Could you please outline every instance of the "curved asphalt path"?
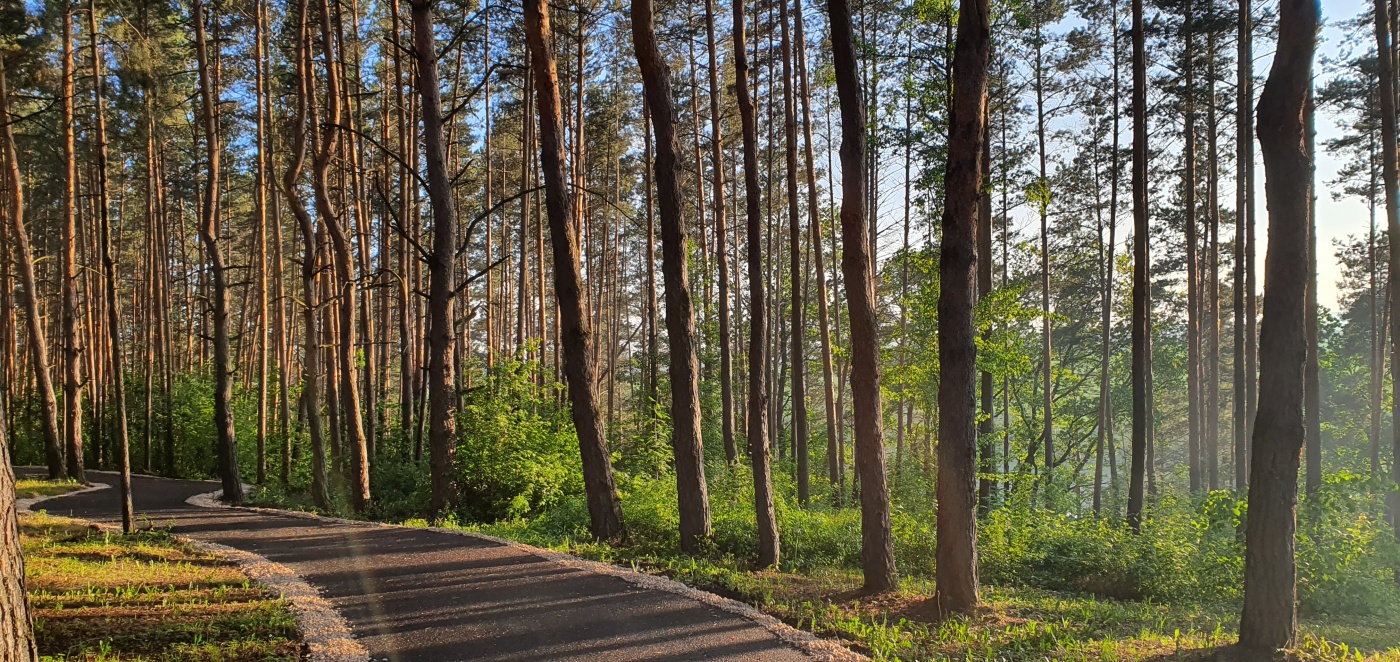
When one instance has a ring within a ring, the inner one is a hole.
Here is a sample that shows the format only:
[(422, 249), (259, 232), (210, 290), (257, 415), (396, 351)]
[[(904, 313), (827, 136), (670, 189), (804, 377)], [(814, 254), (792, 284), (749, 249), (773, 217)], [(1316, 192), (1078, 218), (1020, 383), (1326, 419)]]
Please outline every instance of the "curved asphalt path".
[[(784, 662), (810, 659), (751, 621), (677, 594), (639, 588), (623, 579), (572, 568), (481, 538), (422, 530), (341, 523), (231, 509), (205, 509), (184, 503), (192, 495), (218, 490), (218, 483), (147, 478), (133, 477), (133, 500), (139, 521), (184, 535), (252, 552), (289, 567), (323, 594), (347, 620), (359, 641), (376, 661), (519, 660), (718, 660)], [(101, 521), (117, 521), (116, 490), (103, 490), (46, 500), (41, 507), (52, 514)], [(89, 472), (90, 481), (111, 483), (115, 476)]]

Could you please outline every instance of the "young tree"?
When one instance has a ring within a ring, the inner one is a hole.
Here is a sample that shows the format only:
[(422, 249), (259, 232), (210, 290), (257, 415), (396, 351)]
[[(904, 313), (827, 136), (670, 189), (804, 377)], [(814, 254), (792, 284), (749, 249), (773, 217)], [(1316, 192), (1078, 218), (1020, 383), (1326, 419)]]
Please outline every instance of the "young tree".
[(804, 273), (801, 244), (802, 235), (797, 176), (797, 128), (792, 49), (790, 34), (790, 21), (787, 0), (779, 0), (780, 40), (783, 83), (785, 163), (789, 225), (791, 313), (792, 319), (790, 345), (792, 368), (791, 378), (793, 451), (796, 463), (798, 497), (800, 505), (807, 506), (810, 497), (809, 470), (810, 457), (807, 446), (807, 420), (804, 341), (807, 330), (805, 326)]
[(57, 401), (50, 373), (45, 331), (43, 327), (32, 252), (24, 220), (25, 209), (20, 168), (14, 140), (13, 125), (14, 118), (10, 115), (5, 62), (0, 52), (0, 144), (5, 162), (5, 176), (15, 253), (17, 258), (20, 280), (24, 293), (22, 300), (25, 311), (28, 337), (26, 341), (30, 349), (30, 362), (33, 367), (39, 400), (46, 461), (50, 480), (67, 477), (59, 426)]
[(1307, 282), (1308, 221), (1310, 205), (1311, 154), (1306, 150), (1306, 107), (1320, 14), (1318, 0), (1285, 0), (1280, 4), (1278, 49), (1258, 105), (1258, 133), (1265, 170), (1265, 193), (1270, 216), (1261, 340), (1260, 404), (1254, 432), (1246, 530), (1244, 601), (1240, 629), (1241, 648), (1268, 653), (1291, 645), (1297, 636), (1295, 539), (1298, 475), (1303, 438), (1303, 366), (1306, 355), (1304, 298)]
[(973, 312), (976, 301), (979, 222), (985, 134), (988, 67), (990, 52), (990, 9), (988, 0), (963, 0), (960, 7), (952, 75), (954, 92), (950, 114), (949, 154), (946, 166), (938, 315), (939, 387), (939, 443), (938, 448), (936, 577), (937, 603), (942, 613), (969, 612), (980, 602), (978, 583), (976, 493), (977, 413), (974, 395), (977, 356)]
[(851, 354), (851, 388), (854, 411), (855, 454), (862, 509), (862, 560), (865, 590), (873, 592), (890, 591), (897, 587), (883, 440), (880, 358), (874, 277), (873, 224), (867, 212), (866, 131), (866, 109), (857, 64), (850, 8), (848, 0), (828, 0), (835, 79), (839, 98), (842, 132), (841, 156), (842, 172), (841, 226), (842, 230), (842, 264), (849, 314)]
[(229, 327), (230, 305), (227, 278), (227, 268), (220, 242), (219, 188), (221, 151), (215, 109), (218, 104), (206, 39), (203, 0), (193, 0), (192, 7), (201, 102), (201, 118), (207, 154), (207, 166), (202, 215), (199, 231), (209, 265), (209, 276), (211, 285), (213, 337), (214, 403), (213, 423), (217, 437), (218, 467), (225, 500), (235, 504), (244, 501), (244, 491), (238, 465), (232, 406), (232, 377), (233, 369)]
[(662, 268), (665, 287), (667, 336), (670, 354), (669, 369), (672, 393), (672, 442), (678, 491), (681, 549), (687, 552), (697, 551), (700, 541), (712, 536), (701, 434), (702, 430), (699, 397), (699, 367), (696, 351), (695, 317), (688, 274), (688, 249), (683, 214), (680, 181), (680, 150), (677, 136), (669, 67), (656, 42), (651, 0), (633, 0), (631, 15), (633, 40), (655, 137), (655, 171), (662, 240)]
[(557, 66), (553, 49), (554, 38), (549, 18), (549, 4), (543, 0), (524, 0), (525, 32), (534, 79), (539, 125), (540, 160), (546, 189), (545, 201), (555, 268), (554, 275), (563, 365), (571, 406), (571, 415), (579, 437), (592, 533), (599, 540), (614, 539), (622, 533), (620, 498), (614, 486), (612, 469), (600, 418), (595, 388), (591, 332), (581, 296), (582, 284), (579, 248), (571, 198), (566, 189), (563, 128)]

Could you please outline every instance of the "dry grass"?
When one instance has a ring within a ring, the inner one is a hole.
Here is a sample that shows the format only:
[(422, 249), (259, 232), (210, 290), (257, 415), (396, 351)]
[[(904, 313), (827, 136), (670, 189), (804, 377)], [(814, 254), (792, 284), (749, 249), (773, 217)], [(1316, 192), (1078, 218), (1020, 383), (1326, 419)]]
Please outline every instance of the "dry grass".
[(71, 480), (18, 479), (16, 483), (16, 498), (23, 499), (51, 496), (55, 496), (82, 489), (83, 485)]

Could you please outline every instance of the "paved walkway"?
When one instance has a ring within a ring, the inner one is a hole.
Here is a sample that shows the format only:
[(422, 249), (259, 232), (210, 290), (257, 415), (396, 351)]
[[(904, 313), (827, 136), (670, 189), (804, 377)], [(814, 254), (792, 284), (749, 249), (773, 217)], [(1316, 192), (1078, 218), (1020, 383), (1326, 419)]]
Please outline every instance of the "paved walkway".
[[(568, 567), (508, 546), (480, 538), (429, 531), (324, 521), (230, 509), (205, 509), (185, 503), (190, 496), (219, 489), (217, 483), (133, 477), (133, 497), (138, 519), (171, 528), (172, 532), (249, 551), (291, 568), (334, 604), (374, 660), (410, 661), (467, 660), (730, 660), (785, 662), (810, 659), (753, 621), (666, 591), (643, 589), (621, 578)], [(38, 506), (53, 514), (102, 521), (117, 520), (115, 489), (56, 498)], [(89, 472), (90, 481), (110, 482), (114, 476)]]

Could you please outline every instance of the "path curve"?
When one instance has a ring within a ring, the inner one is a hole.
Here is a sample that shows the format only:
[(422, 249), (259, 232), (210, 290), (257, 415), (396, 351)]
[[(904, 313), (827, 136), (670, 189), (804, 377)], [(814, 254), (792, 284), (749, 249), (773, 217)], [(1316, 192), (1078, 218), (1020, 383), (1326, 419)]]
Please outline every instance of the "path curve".
[[(564, 563), (524, 547), (470, 535), (229, 508), (209, 509), (185, 503), (191, 497), (217, 489), (217, 483), (133, 476), (133, 497), (139, 523), (170, 528), (173, 533), (254, 553), (290, 569), (318, 590), (344, 616), (373, 661), (432, 662), (454, 660), (720, 660), (774, 662), (863, 658), (825, 641), (819, 650), (800, 651), (752, 618), (720, 609), (709, 594), (688, 596), (665, 590), (644, 588), (613, 573), (591, 570), (586, 562)], [(114, 492), (100, 491), (61, 496), (43, 503), (49, 513), (100, 521), (116, 521)], [(92, 482), (111, 482), (115, 477), (90, 471)]]

